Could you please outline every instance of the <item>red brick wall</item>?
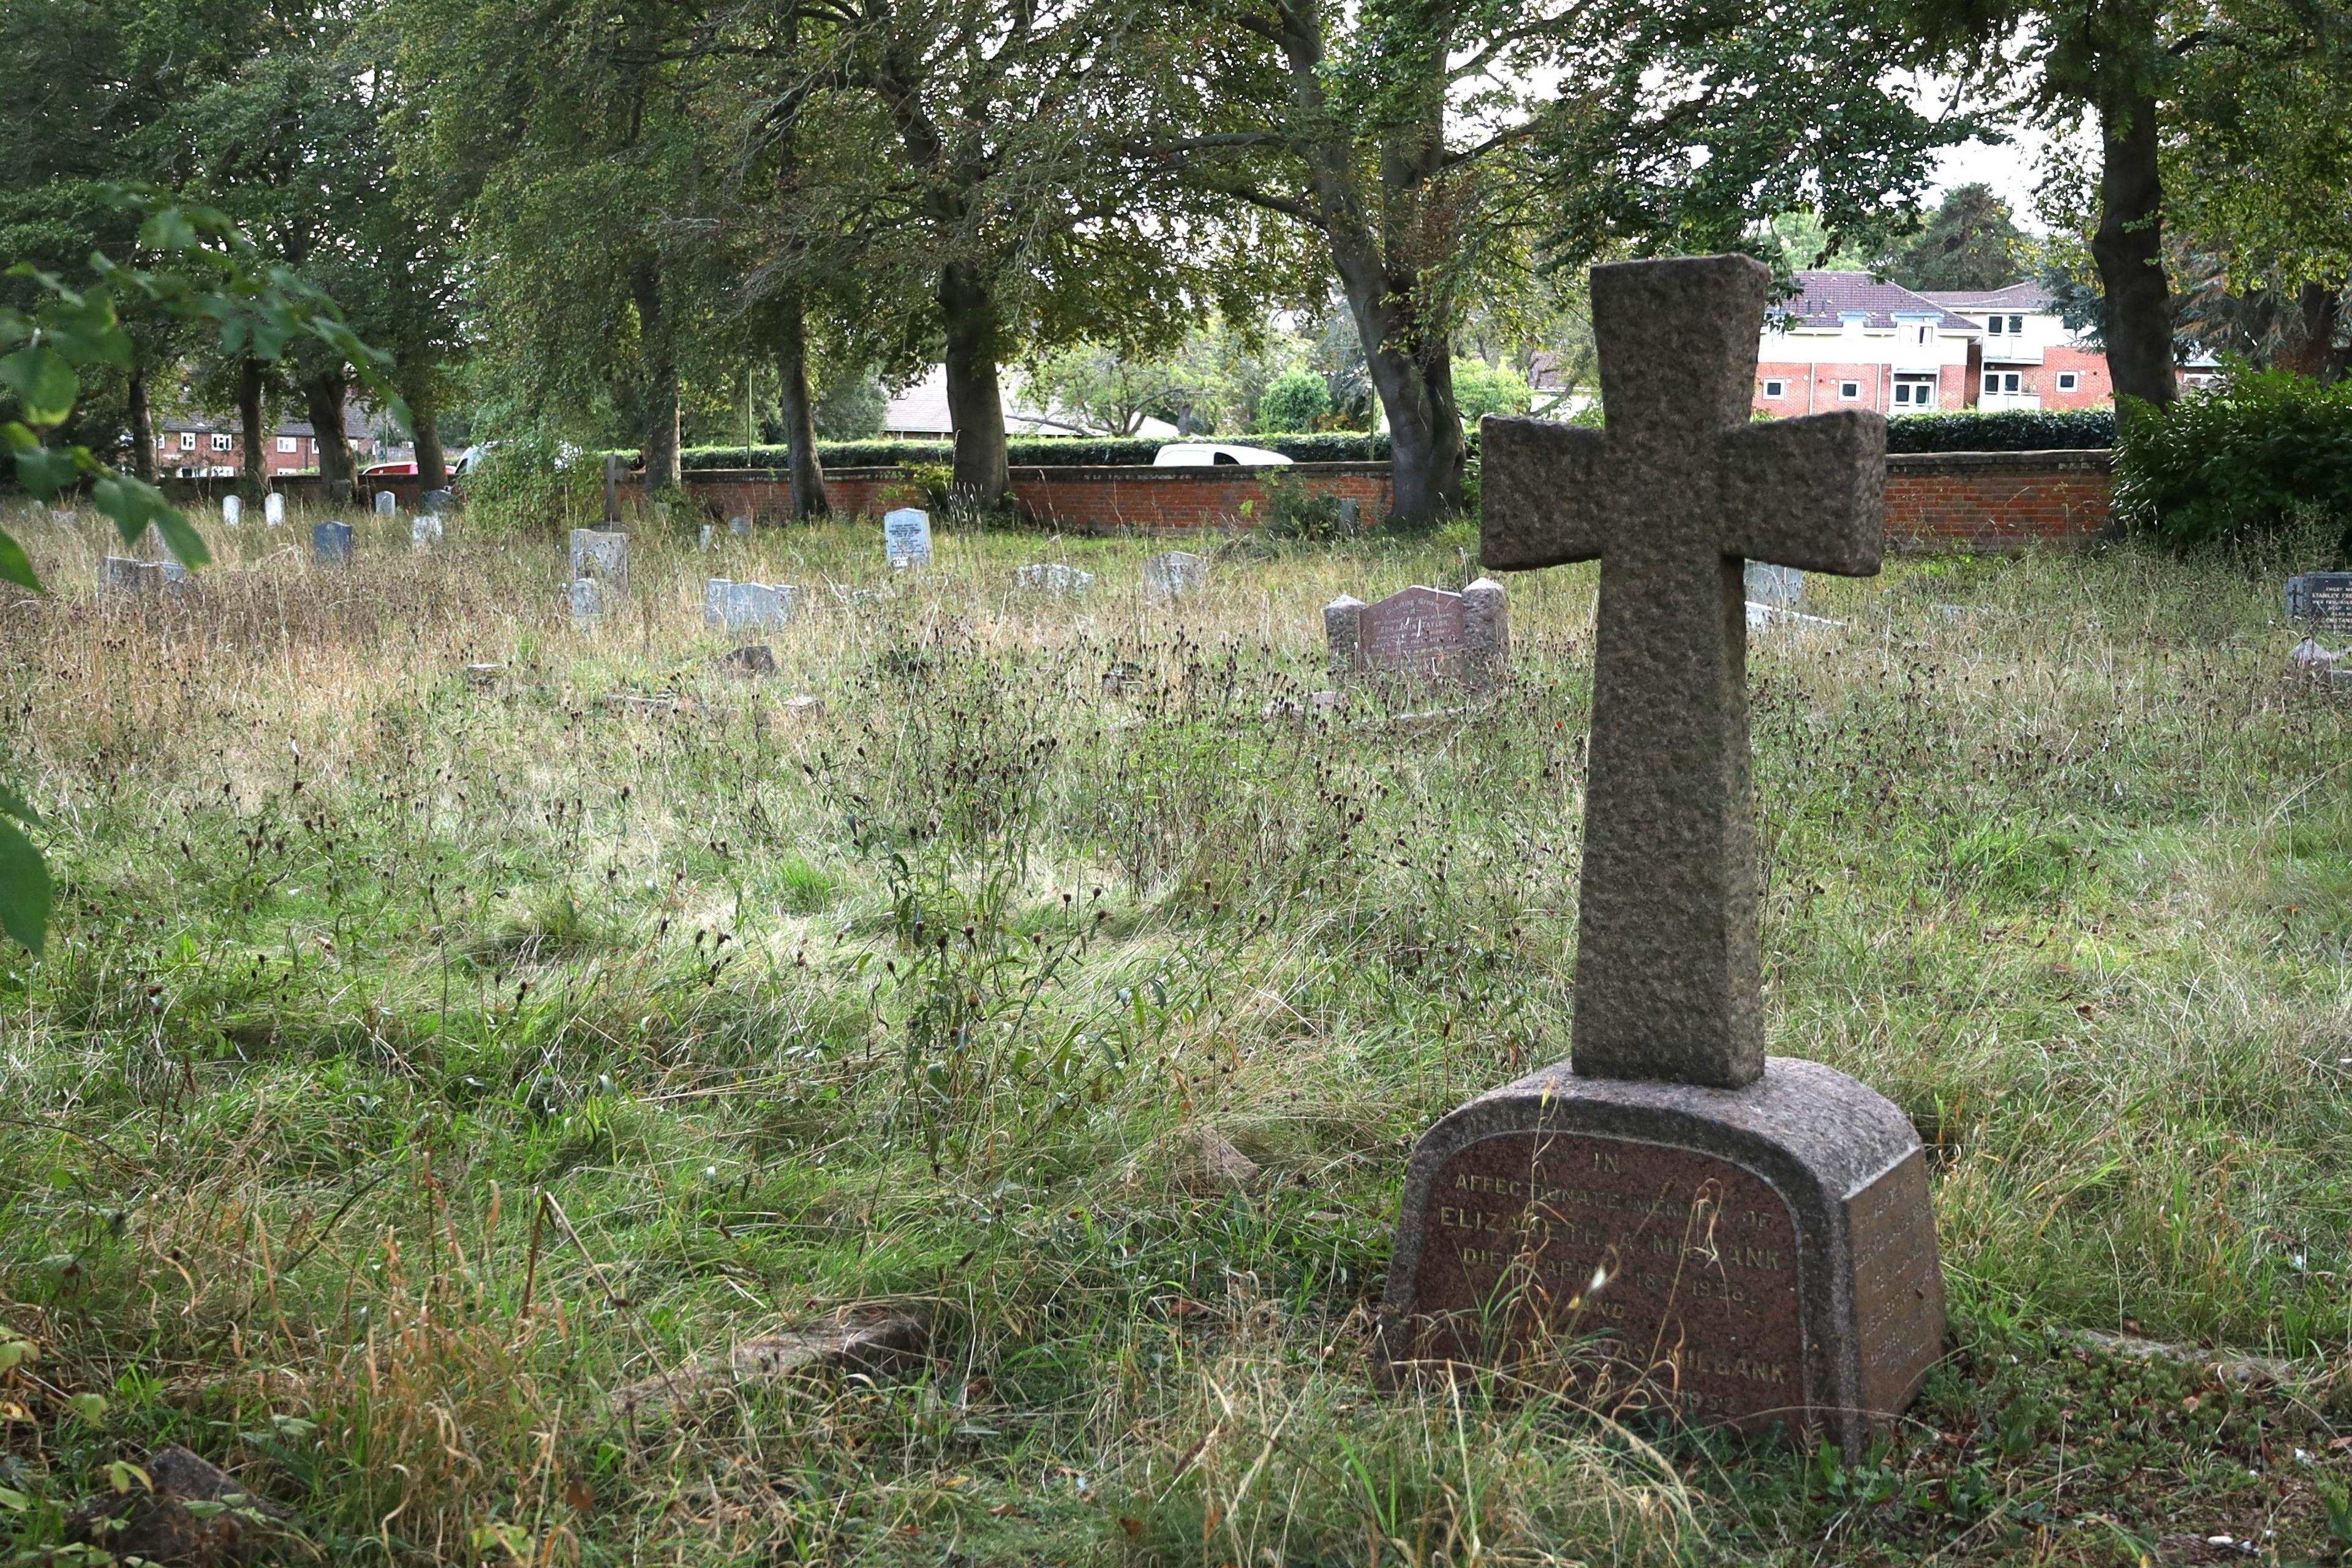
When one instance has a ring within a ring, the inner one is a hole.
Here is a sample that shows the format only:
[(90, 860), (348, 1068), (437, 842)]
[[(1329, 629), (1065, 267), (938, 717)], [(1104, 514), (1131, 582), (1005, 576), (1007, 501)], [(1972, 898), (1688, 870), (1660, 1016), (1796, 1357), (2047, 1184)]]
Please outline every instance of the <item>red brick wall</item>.
[(2011, 552), (2035, 542), (2084, 542), (2100, 535), (2109, 525), (2112, 489), (2111, 454), (2105, 451), (2042, 451), (2010, 453), (1897, 454), (1888, 457), (1886, 522), (1889, 545), (1899, 552)]
[[(1120, 467), (1015, 467), (1011, 473), (1013, 497), (1041, 523), (1072, 532), (1173, 532), (1249, 526), (1252, 514), (1242, 510), (1263, 501), (1258, 469), (1234, 467), (1163, 468), (1125, 465)], [(781, 521), (790, 516), (789, 480), (779, 471), (690, 470), (686, 479), (693, 498), (712, 502), (720, 513)], [(1281, 471), (1308, 494), (1358, 500), (1368, 525), (1385, 514), (1391, 503), (1390, 469), (1386, 463), (1296, 464)], [(896, 468), (833, 469), (825, 475), (828, 501), (841, 514), (876, 516), (896, 505), (922, 504)]]
[[(1759, 363), (1754, 386), (1752, 408), (1780, 418), (1846, 409), (1865, 409), (1890, 414), (1895, 374), (1886, 363)], [(1944, 365), (1937, 371), (1935, 412), (1957, 411), (1964, 406), (1967, 379), (1964, 365)], [(1840, 381), (1859, 381), (1861, 398), (1850, 401), (1838, 397)], [(1769, 379), (1785, 383), (1782, 397), (1767, 398), (1764, 385)]]

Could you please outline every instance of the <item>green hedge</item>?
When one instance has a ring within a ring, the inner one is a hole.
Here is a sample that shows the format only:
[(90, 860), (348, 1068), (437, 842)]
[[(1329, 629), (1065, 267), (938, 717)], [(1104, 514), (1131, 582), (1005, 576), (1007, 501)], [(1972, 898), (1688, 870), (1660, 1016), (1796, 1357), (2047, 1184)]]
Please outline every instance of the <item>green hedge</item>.
[(2165, 412), (2133, 405), (2124, 419), (2116, 460), (2115, 513), (2126, 525), (2181, 544), (2265, 532), (2313, 515), (2352, 525), (2352, 381), (2324, 387), (2293, 373), (2240, 371), (2212, 388), (2190, 392)]
[[(1009, 460), (1013, 467), (1150, 466), (1163, 442), (1156, 438), (1053, 437), (1012, 438), (1008, 443)], [(1390, 452), (1385, 434), (1318, 433), (1190, 438), (1259, 447), (1304, 462), (1386, 461)], [(818, 457), (829, 468), (895, 467), (909, 464), (947, 464), (952, 461), (952, 446), (945, 442), (899, 440), (819, 441)], [(688, 448), (681, 457), (687, 470), (745, 467), (746, 448), (739, 446)], [(788, 450), (780, 445), (750, 447), (750, 467), (782, 469), (788, 465)]]
[(2105, 408), (2061, 411), (1963, 412), (1900, 416), (1888, 421), (1888, 450), (1892, 453), (2102, 449), (2114, 446), (2116, 426), (2113, 412)]

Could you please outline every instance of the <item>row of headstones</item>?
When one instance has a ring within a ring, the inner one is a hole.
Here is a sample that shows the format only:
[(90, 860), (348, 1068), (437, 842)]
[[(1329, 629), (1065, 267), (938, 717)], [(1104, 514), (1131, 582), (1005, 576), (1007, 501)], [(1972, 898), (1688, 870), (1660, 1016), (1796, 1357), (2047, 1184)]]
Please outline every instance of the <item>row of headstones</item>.
[[(803, 591), (797, 584), (742, 582), (713, 577), (706, 582), (704, 621), (710, 627), (729, 630), (783, 626), (791, 620)], [(1208, 562), (1202, 557), (1180, 551), (1153, 556), (1145, 562), (1143, 574), (1147, 589), (1157, 595), (1171, 597), (1196, 591), (1206, 584)], [(1057, 563), (1025, 565), (1014, 570), (1016, 588), (1056, 595), (1083, 594), (1096, 582), (1094, 574)]]

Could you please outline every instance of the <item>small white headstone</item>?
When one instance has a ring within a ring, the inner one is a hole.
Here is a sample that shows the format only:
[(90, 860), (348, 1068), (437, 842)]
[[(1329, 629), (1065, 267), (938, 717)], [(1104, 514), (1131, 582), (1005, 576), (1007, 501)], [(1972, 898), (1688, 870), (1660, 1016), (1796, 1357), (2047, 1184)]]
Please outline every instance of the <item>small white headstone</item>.
[(394, 517), (397, 508), (395, 493), (388, 489), (381, 489), (374, 493), (373, 509), (376, 515), (384, 518)]
[(224, 525), (230, 528), (239, 527), (241, 523), (242, 506), (241, 498), (233, 494), (224, 498), (221, 504), (221, 510)]
[(606, 605), (603, 585), (596, 578), (583, 577), (574, 579), (569, 585), (569, 603), (572, 618), (576, 626), (599, 619), (605, 614)]
[(699, 528), (698, 539), (698, 546), (699, 550), (706, 552), (712, 549), (715, 542), (716, 525), (705, 522)]
[(1028, 564), (1015, 570), (1016, 586), (1027, 591), (1050, 593), (1057, 595), (1085, 593), (1094, 581), (1093, 574), (1059, 563)]
[(778, 626), (790, 623), (800, 591), (797, 585), (740, 583), (724, 579), (709, 579), (706, 583), (705, 625), (716, 628), (735, 629)]
[(284, 495), (274, 491), (267, 496), (265, 502), (265, 521), (267, 526), (276, 527), (284, 524), (286, 509)]
[(930, 521), (928, 513), (919, 509), (905, 508), (888, 511), (884, 518), (887, 557), (892, 569), (929, 565), (933, 558)]
[(1147, 591), (1156, 596), (1173, 598), (1205, 588), (1209, 563), (1205, 557), (1184, 552), (1170, 552), (1147, 558), (1142, 572)]
[(418, 513), (412, 521), (411, 533), (412, 548), (418, 551), (427, 550), (440, 542), (444, 537), (444, 523), (438, 513)]
[(753, 530), (753, 520), (748, 515), (739, 515), (729, 518), (729, 530), (731, 537), (739, 539), (749, 539), (752, 537)]

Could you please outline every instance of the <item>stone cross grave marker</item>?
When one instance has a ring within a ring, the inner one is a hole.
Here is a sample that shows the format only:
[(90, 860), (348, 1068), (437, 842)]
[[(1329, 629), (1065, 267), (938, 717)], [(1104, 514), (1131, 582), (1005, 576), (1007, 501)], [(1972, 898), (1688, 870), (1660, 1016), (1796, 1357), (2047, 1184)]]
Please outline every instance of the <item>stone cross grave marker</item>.
[(1143, 566), (1143, 576), (1147, 592), (1158, 597), (1174, 598), (1206, 588), (1209, 563), (1203, 556), (1176, 550), (1154, 555), (1146, 560)]
[(221, 508), (224, 525), (230, 528), (240, 527), (242, 511), (241, 499), (234, 494), (223, 498)]
[(395, 493), (389, 489), (380, 489), (375, 492), (373, 504), (375, 515), (382, 518), (390, 518), (396, 515), (397, 500)]
[(2284, 588), (2285, 610), (2290, 620), (2312, 623), (2326, 629), (2338, 630), (2352, 629), (2352, 572), (2314, 572), (2288, 577)]
[(769, 584), (709, 578), (706, 584), (705, 622), (708, 626), (732, 630), (749, 627), (782, 626), (792, 619), (800, 593), (797, 584)]
[(280, 493), (272, 491), (265, 498), (265, 525), (268, 527), (281, 526), (285, 522), (286, 507), (285, 497)]
[(352, 558), (353, 530), (345, 522), (331, 520), (315, 524), (312, 531), (314, 560), (320, 563), (345, 563)]
[(929, 565), (932, 556), (932, 542), (930, 521), (928, 513), (919, 509), (902, 508), (888, 511), (884, 518), (886, 555), (892, 569)]
[(1446, 680), (1480, 688), (1489, 685), (1509, 659), (1506, 594), (1500, 585), (1483, 576), (1457, 594), (1417, 584), (1369, 605), (1347, 595), (1325, 607), (1324, 617), (1333, 679), (1337, 682), (1370, 671), (1390, 671), (1426, 680)]
[(1717, 257), (1606, 265), (1591, 275), (1606, 429), (1491, 417), (1484, 423), (1483, 563), (1519, 571), (1598, 557), (1601, 563), (1571, 1059), (1487, 1093), (1437, 1122), (1412, 1155), (1380, 1327), (1382, 1366), (1391, 1379), (1430, 1363), (1569, 1358), (1616, 1395), (1640, 1387), (1701, 1425), (1822, 1426), (1850, 1453), (1911, 1398), (1941, 1347), (1945, 1307), (1922, 1145), (1903, 1112), (1864, 1085), (1816, 1063), (1763, 1056), (1745, 673), (1744, 560), (1857, 575), (1876, 571), (1883, 545), (1884, 419), (1853, 412), (1751, 424), (1748, 409), (1770, 273), (1748, 258)]
[(625, 532), (575, 528), (570, 535), (570, 571), (572, 580), (593, 579), (604, 584), (604, 595), (610, 596), (626, 596), (629, 588), (630, 572), (629, 535)]

